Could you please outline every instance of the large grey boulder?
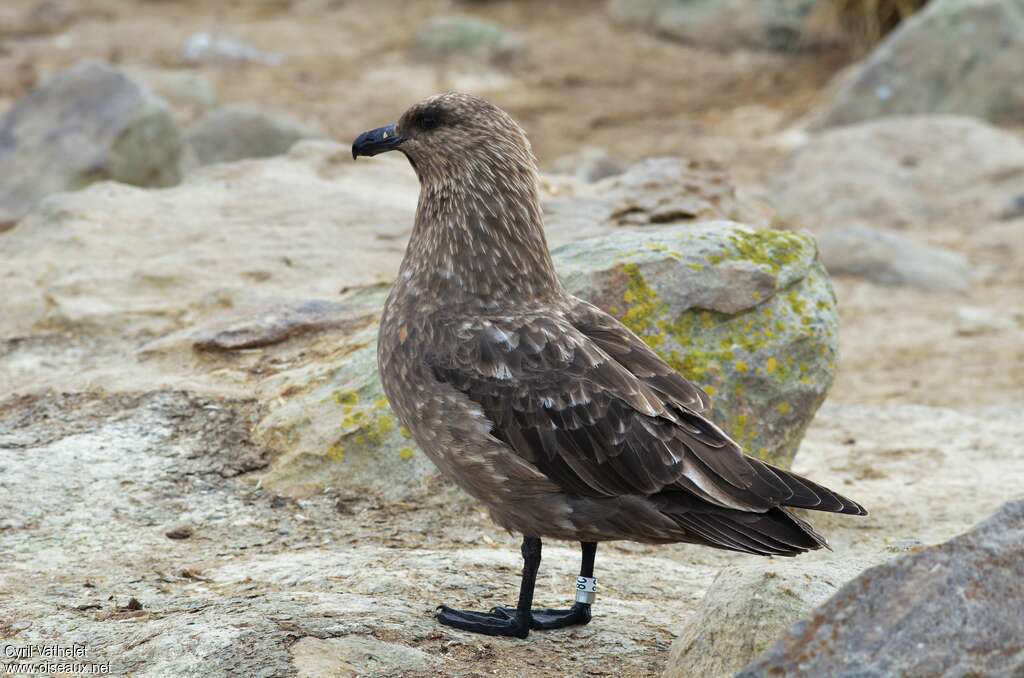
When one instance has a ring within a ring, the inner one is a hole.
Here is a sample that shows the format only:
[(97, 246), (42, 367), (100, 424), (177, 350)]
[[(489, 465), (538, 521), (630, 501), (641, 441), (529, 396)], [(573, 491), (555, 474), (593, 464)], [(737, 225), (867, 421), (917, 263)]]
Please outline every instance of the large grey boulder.
[(266, 111), (254, 105), (235, 104), (214, 110), (206, 114), (187, 130), (185, 137), (189, 147), (200, 165), (285, 154), (300, 139), (324, 138), (324, 132), (318, 125), (304, 122), (288, 114)]
[(822, 127), (845, 125), (880, 116), (928, 113), (963, 114), (1001, 122), (1024, 122), (1024, 0), (931, 0), (924, 9), (901, 24), (879, 44), (864, 62), (842, 76), (831, 100), (822, 113), (818, 124)]
[(970, 531), (947, 542), (870, 569), (843, 587), (834, 597), (792, 628), (766, 653), (738, 675), (744, 678), (767, 676), (954, 676), (1015, 676), (1024, 674), (1024, 557), (1024, 501), (1013, 501)]
[(652, 232), (624, 232), (567, 245), (552, 252), (565, 285), (573, 293), (600, 306), (626, 324), (683, 375), (701, 385), (714, 399), (713, 417), (753, 455), (786, 467), (792, 461), (804, 431), (833, 381), (837, 346), (837, 318), (834, 294), (811, 237), (796, 233), (754, 228), (725, 221), (695, 223)]
[(862, 562), (846, 558), (823, 561), (767, 560), (749, 564), (730, 566), (720, 571), (695, 613), (686, 619), (672, 647), (663, 678), (683, 678), (694, 676), (705, 678), (730, 677), (771, 645), (783, 630), (805, 616), (863, 569)]
[(922, 244), (904, 235), (859, 224), (827, 230), (817, 237), (822, 260), (829, 272), (834, 275), (846, 274), (866, 279), (883, 285), (908, 286), (929, 290), (963, 292), (969, 287), (971, 280), (971, 269), (965, 257), (959, 253)]
[(760, 49), (790, 51), (815, 45), (817, 41), (805, 31), (805, 21), (815, 7), (819, 4), (819, 0), (610, 0), (609, 13), (614, 19), (643, 26), (655, 32), (680, 41), (720, 48), (733, 48), (737, 45)]
[(793, 153), (774, 178), (775, 204), (785, 221), (813, 226), (842, 226), (856, 221), (878, 226), (949, 225), (971, 231), (989, 221), (1003, 218), (1018, 196), (1024, 194), (1024, 140), (1019, 135), (993, 127), (977, 119), (951, 116), (907, 116), (878, 119), (821, 133)]
[(146, 87), (110, 64), (86, 60), (53, 76), (15, 104), (0, 120), (0, 230), (21, 218), (43, 196), (62, 191), (75, 190), (97, 181), (110, 180), (141, 186), (169, 186), (179, 182), (179, 163), (182, 147), (180, 132), (165, 103)]

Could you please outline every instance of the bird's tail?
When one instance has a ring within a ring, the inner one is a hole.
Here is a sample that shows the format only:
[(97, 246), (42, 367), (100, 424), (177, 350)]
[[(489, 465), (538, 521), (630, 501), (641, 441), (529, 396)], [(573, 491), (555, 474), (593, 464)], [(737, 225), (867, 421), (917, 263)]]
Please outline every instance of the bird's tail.
[(754, 467), (759, 476), (770, 474), (785, 486), (791, 496), (781, 498), (780, 505), (786, 507), (802, 508), (812, 510), (863, 516), (868, 512), (858, 503), (791, 471), (781, 469), (753, 458), (747, 457), (747, 461)]
[(827, 541), (806, 522), (780, 508), (774, 508), (763, 513), (757, 513), (709, 506), (706, 510), (688, 511), (682, 513), (666, 512), (687, 534), (686, 540), (717, 548), (759, 555), (795, 556), (804, 552), (828, 546)]
[(761, 555), (794, 556), (806, 551), (829, 547), (826, 540), (808, 523), (788, 511), (788, 507), (855, 515), (867, 515), (865, 509), (856, 502), (792, 472), (777, 468), (753, 458), (746, 458), (755, 471), (751, 492), (775, 504), (764, 510), (745, 510), (715, 505), (686, 493), (666, 492), (658, 495), (657, 509), (678, 524), (685, 534), (685, 540), (723, 549)]

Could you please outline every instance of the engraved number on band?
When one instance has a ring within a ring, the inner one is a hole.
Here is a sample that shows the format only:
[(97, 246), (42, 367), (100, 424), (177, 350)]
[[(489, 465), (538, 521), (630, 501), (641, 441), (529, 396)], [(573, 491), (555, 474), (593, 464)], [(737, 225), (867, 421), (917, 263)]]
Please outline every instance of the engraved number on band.
[(576, 590), (596, 593), (597, 589), (597, 579), (580, 576), (576, 580)]
[(596, 598), (597, 584), (597, 579), (582, 576), (578, 576), (576, 580), (576, 592), (575, 599), (577, 603), (592, 604)]

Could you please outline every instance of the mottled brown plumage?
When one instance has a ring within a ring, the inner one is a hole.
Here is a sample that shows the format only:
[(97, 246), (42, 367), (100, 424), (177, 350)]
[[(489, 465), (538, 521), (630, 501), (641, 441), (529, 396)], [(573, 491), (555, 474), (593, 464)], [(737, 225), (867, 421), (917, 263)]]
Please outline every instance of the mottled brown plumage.
[(365, 133), (353, 145), (353, 155), (396, 149), (406, 154), (420, 179), (421, 191), (412, 235), (395, 284), (386, 303), (380, 327), (378, 358), (384, 389), (396, 413), (422, 449), (446, 475), (487, 507), (496, 524), (531, 538), (548, 537), (589, 542), (621, 539), (652, 543), (687, 542), (761, 555), (794, 555), (826, 542), (805, 522), (785, 510), (794, 507), (861, 515), (865, 511), (856, 503), (799, 476), (743, 455), (738, 445), (706, 418), (709, 397), (669, 367), (640, 339), (607, 313), (567, 293), (559, 282), (546, 243), (537, 192), (537, 168), (524, 132), (506, 113), (478, 97), (445, 93), (412, 106), (395, 126)]

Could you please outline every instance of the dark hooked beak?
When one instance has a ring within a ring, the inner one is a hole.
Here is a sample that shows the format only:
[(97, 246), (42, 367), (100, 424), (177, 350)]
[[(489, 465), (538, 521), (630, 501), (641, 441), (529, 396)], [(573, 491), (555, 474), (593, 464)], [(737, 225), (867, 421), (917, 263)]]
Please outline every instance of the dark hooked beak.
[(352, 142), (352, 155), (354, 160), (359, 156), (372, 156), (397, 149), (405, 139), (397, 131), (395, 123), (362, 133)]

